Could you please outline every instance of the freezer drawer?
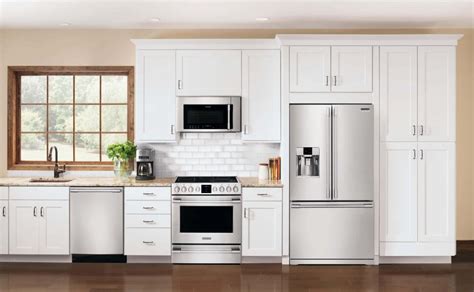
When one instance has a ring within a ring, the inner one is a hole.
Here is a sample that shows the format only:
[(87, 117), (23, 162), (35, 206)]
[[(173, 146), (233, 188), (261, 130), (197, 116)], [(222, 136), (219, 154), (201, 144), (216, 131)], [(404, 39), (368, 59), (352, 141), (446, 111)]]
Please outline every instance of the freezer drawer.
[(373, 206), (372, 202), (358, 203), (351, 203), (335, 202), (333, 203), (292, 203), (290, 213), (290, 260), (370, 260), (374, 258), (374, 219)]

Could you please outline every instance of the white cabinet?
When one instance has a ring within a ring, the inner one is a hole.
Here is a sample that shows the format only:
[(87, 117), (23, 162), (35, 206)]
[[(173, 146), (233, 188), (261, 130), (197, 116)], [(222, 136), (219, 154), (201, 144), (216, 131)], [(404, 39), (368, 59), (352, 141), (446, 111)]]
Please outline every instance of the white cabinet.
[(355, 93), (372, 92), (373, 67), (373, 55), (371, 46), (292, 46), (290, 49), (290, 92), (334, 92)]
[(241, 96), (241, 50), (178, 50), (176, 56), (176, 65), (177, 71), (176, 90), (177, 96)]
[(380, 48), (380, 131), (382, 141), (417, 141), (417, 46), (389, 46)]
[(456, 74), (455, 67), (455, 47), (449, 46), (422, 46), (418, 48), (418, 113), (419, 135), (419, 141), (455, 141), (455, 116), (456, 112), (455, 99), (456, 89), (455, 78)]
[(242, 256), (273, 256), (278, 257), (282, 255), (282, 207), (281, 196), (277, 196), (273, 195), (276, 191), (281, 193), (281, 189), (276, 189), (256, 188), (260, 194), (272, 194), (274, 198), (280, 198), (272, 200), (266, 199), (262, 196), (263, 199), (255, 198), (253, 188), (243, 188), (243, 197), (242, 249)]
[(330, 92), (331, 60), (331, 50), (330, 46), (294, 46), (290, 48), (290, 92)]
[(69, 188), (57, 187), (11, 187), (9, 206), (10, 211), (9, 222), (9, 254), (20, 255), (65, 255), (69, 254)]
[(426, 142), (420, 143), (395, 142), (391, 143), (383, 143), (381, 148), (380, 207), (380, 239), (382, 243), (381, 256), (414, 256), (418, 255), (433, 256), (446, 255), (454, 255), (455, 231), (455, 144), (450, 142), (442, 143)]
[(380, 47), (380, 92), (381, 140), (389, 142), (417, 141), (436, 142), (455, 141), (455, 47), (445, 46), (422, 46), (418, 47), (408, 46), (403, 47), (393, 46)]
[(176, 142), (176, 131), (175, 127), (176, 123), (175, 80), (175, 50), (138, 50), (136, 58), (136, 86), (135, 109), (135, 140), (137, 143), (144, 142)]
[(8, 226), (9, 217), (8, 194), (8, 187), (0, 187), (0, 255), (3, 254), (8, 254)]
[(276, 50), (244, 50), (242, 53), (242, 100), (243, 110), (242, 114), (243, 118), (243, 131), (242, 140), (247, 141), (274, 142), (280, 142), (280, 51)]

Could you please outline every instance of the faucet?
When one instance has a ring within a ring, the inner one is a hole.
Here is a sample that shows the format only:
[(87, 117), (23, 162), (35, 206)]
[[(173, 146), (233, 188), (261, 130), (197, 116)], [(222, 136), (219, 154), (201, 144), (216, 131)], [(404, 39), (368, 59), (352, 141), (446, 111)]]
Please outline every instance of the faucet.
[(52, 146), (51, 148), (50, 146), (49, 153), (47, 159), (48, 161), (52, 161), (52, 151), (55, 150), (55, 157), (54, 174), (54, 178), (59, 178), (61, 174), (66, 172), (66, 165), (64, 164), (62, 168), (59, 166), (58, 159), (58, 150), (56, 146)]

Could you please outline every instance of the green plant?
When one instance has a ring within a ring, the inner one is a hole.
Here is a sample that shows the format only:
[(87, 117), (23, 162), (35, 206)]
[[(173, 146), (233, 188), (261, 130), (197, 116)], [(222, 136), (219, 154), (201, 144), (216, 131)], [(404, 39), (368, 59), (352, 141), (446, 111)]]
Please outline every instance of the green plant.
[(134, 142), (128, 141), (124, 143), (118, 143), (109, 145), (107, 148), (107, 154), (108, 158), (113, 160), (114, 161), (118, 160), (122, 161), (129, 160), (134, 158), (136, 154), (137, 146), (132, 143)]

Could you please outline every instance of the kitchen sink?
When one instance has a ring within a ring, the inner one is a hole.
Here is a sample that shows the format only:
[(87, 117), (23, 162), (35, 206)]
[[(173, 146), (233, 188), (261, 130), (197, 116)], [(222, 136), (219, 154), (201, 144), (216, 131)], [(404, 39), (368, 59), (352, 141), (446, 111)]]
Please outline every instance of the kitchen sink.
[(48, 178), (42, 177), (38, 178), (32, 178), (29, 180), (30, 182), (39, 183), (60, 183), (69, 182), (73, 180), (74, 179), (62, 178), (54, 178), (46, 177)]

